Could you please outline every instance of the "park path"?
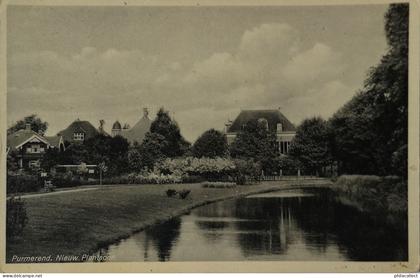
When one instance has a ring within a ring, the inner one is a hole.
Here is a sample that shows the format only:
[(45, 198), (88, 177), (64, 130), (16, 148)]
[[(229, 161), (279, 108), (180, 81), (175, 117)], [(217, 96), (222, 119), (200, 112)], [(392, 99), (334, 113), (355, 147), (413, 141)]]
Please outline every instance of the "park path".
[[(21, 199), (25, 199), (41, 197), (55, 195), (69, 193), (86, 191), (95, 190), (99, 189), (99, 187), (91, 187), (89, 188), (79, 188), (75, 189), (63, 190), (45, 193), (38, 193), (22, 195), (20, 197)], [(10, 197), (6, 198), (9, 199)]]
[[(306, 179), (298, 180), (294, 179), (290, 179), (278, 181), (266, 181), (261, 183), (269, 187), (269, 191), (274, 190), (272, 191), (295, 189), (311, 187), (327, 187), (332, 184), (330, 180), (322, 178), (308, 178)], [(20, 199), (25, 199), (36, 198), (60, 194), (79, 192), (94, 190), (98, 190), (98, 189), (106, 187), (114, 186), (116, 185), (103, 185), (101, 186), (97, 185), (93, 186), (92, 185), (84, 187), (80, 188), (80, 187), (72, 189), (64, 189), (52, 192), (45, 193), (32, 193), (20, 195)], [(254, 194), (260, 193), (258, 189)], [(9, 195), (6, 199), (10, 199)], [(278, 182), (278, 184), (275, 183)]]

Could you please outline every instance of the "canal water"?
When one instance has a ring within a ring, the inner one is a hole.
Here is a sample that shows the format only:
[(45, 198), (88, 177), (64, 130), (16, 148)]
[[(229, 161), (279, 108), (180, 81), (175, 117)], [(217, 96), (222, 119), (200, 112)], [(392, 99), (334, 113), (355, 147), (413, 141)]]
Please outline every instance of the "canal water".
[(407, 234), (406, 221), (404, 217), (392, 215), (373, 215), (372, 213), (362, 212), (353, 206), (342, 204), (330, 190), (309, 189), (305, 190), (282, 191), (255, 195), (239, 199), (223, 201), (196, 208), (188, 214), (157, 225), (99, 251), (101, 254), (109, 256), (110, 261), (126, 262), (149, 261), (212, 261), (275, 260), (334, 261), (402, 261), (407, 260)]

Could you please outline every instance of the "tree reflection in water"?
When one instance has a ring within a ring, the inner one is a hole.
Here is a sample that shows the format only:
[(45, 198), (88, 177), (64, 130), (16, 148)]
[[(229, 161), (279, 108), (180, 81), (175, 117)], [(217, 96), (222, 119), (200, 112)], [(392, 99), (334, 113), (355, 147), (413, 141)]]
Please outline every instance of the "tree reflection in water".
[(180, 231), (181, 221), (179, 217), (177, 217), (165, 222), (153, 226), (145, 231), (144, 256), (145, 260), (149, 259), (148, 258), (149, 240), (152, 240), (154, 246), (157, 250), (159, 261), (168, 261), (170, 258), (172, 246), (179, 236)]
[(303, 243), (308, 250), (316, 255), (328, 252), (328, 247), (332, 245), (337, 246), (338, 250), (351, 260), (361, 261), (394, 260), (407, 260), (407, 237), (406, 220), (403, 216), (399, 217), (392, 217), (393, 223), (389, 223), (389, 217), (383, 213), (379, 215), (360, 211), (356, 208), (345, 205), (337, 201), (333, 193), (328, 190), (318, 190), (316, 195), (309, 197), (273, 198), (245, 198), (213, 204), (194, 210), (193, 214), (198, 217), (196, 224), (207, 238), (211, 240), (219, 240), (227, 229), (236, 231), (238, 243), (245, 257), (258, 256), (270, 254), (286, 254), (291, 244), (299, 244)]
[(214, 203), (192, 210), (190, 214), (154, 226), (108, 249), (110, 254), (115, 256), (115, 261), (140, 260), (180, 261), (255, 260), (336, 260), (369, 261), (403, 261), (407, 259), (408, 248), (407, 235), (407, 214), (395, 215), (388, 215), (383, 211), (377, 213), (365, 212), (339, 202), (331, 191), (318, 189), (313, 195), (288, 193), (283, 196), (279, 193)]

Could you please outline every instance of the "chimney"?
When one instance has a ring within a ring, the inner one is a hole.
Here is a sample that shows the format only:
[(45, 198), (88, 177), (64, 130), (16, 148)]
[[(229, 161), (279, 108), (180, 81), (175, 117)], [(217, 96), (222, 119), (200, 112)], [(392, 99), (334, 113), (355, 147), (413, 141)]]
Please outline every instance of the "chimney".
[(232, 125), (232, 121), (229, 119), (227, 123), (225, 123), (225, 132), (226, 134), (229, 130), (229, 129)]
[(148, 118), (148, 113), (149, 115), (148, 108), (144, 107), (146, 108), (143, 108), (143, 116), (144, 118)]
[(26, 123), (25, 128), (26, 131), (30, 131), (31, 129), (31, 124), (30, 123)]

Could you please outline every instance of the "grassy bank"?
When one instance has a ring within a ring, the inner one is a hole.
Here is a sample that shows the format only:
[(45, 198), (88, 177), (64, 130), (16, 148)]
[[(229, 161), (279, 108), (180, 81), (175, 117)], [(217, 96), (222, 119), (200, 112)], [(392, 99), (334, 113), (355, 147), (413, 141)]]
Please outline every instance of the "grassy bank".
[[(73, 192), (63, 194), (39, 196), (25, 200), (29, 220), (21, 238), (7, 243), (7, 261), (11, 262), (13, 255), (22, 256), (50, 256), (54, 259), (58, 255), (80, 255), (89, 253), (143, 229), (149, 225), (180, 215), (195, 207), (219, 200), (238, 197), (253, 193), (293, 188), (297, 181), (279, 181), (263, 183), (258, 185), (242, 186), (231, 188), (205, 188), (200, 184), (152, 185), (129, 185), (107, 186), (96, 190)], [(192, 191), (186, 200), (176, 198), (167, 198), (165, 191), (170, 188), (178, 190), (187, 189)], [(305, 180), (298, 183), (308, 185), (316, 183), (320, 185), (325, 184), (329, 185), (328, 181), (317, 181)]]
[(362, 210), (374, 211), (397, 213), (407, 212), (407, 183), (401, 180), (401, 178), (392, 176), (386, 177), (359, 175), (344, 175), (339, 177), (332, 188), (335, 191), (348, 202), (356, 206)]

